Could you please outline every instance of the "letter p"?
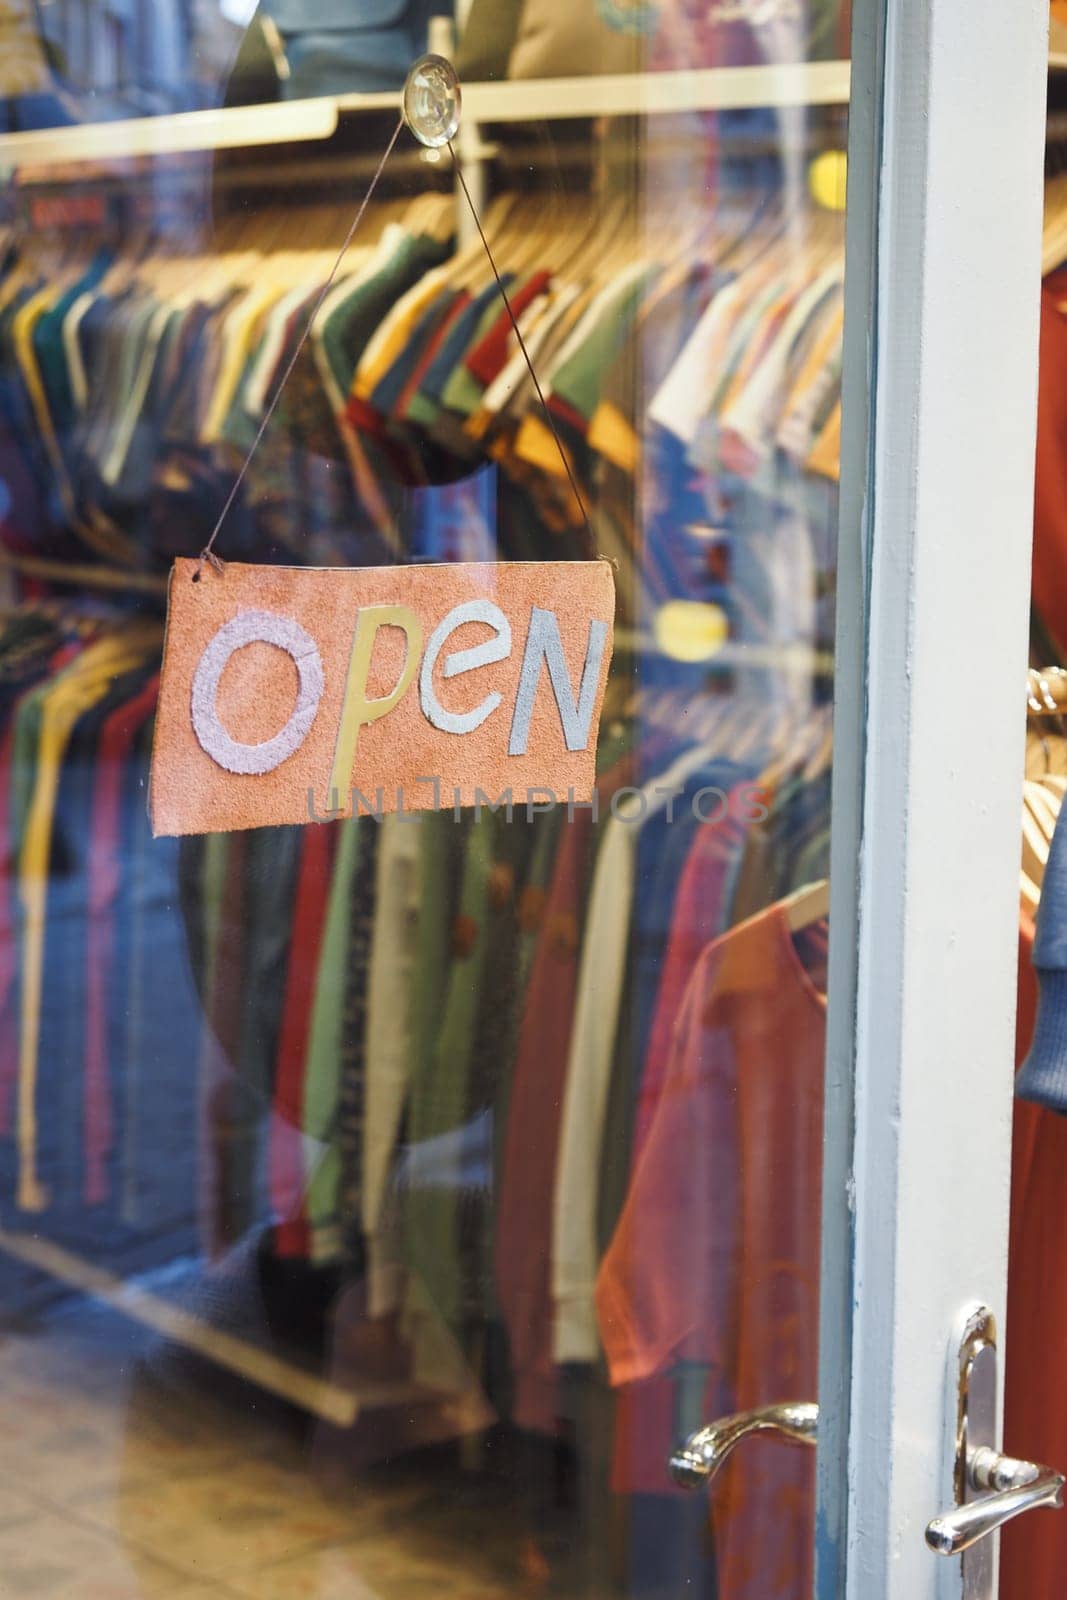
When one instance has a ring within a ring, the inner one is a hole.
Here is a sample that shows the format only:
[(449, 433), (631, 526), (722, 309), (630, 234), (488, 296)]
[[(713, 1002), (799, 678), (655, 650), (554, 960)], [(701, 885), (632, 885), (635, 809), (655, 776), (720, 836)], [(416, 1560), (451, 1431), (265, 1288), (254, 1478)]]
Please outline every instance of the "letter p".
[[(416, 615), (406, 607), (398, 605), (374, 605), (360, 608), (358, 613), (330, 785), (340, 793), (346, 793), (351, 782), (360, 728), (381, 718), (394, 708), (409, 688), (416, 674), (422, 643), (422, 626)], [(394, 688), (383, 696), (368, 698), (367, 685), (378, 630), (386, 625), (400, 628), (406, 636), (406, 648), (403, 666)]]

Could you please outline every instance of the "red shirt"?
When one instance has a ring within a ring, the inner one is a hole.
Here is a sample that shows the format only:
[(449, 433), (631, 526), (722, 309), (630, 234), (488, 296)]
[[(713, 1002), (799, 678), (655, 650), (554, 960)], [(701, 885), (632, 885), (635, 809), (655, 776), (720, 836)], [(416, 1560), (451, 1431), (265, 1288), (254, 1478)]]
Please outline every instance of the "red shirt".
[[(775, 906), (717, 941), (700, 957), (678, 1018), (669, 1069), (638, 1159), (621, 1221), (597, 1278), (597, 1308), (612, 1379), (617, 1384), (639, 1381), (687, 1359), (709, 1367), (708, 1418), (777, 1401), (813, 1397), (817, 1394), (820, 1230), (825, 1003), (801, 964), (784, 911)], [(721, 1600), (807, 1600), (812, 1586), (815, 1500), (815, 1453), (754, 1438), (741, 1459), (725, 1469), (712, 1494)]]
[(1037, 613), (1052, 637), (1062, 657), (1067, 651), (1067, 269), (1061, 269), (1045, 279), (1041, 297), (1034, 537), (1032, 559), (1032, 599)]
[[(513, 334), (511, 318), (505, 308), (484, 337), (474, 347), (463, 361), (467, 370), (486, 388), (502, 370), (510, 354), (509, 341)], [(545, 292), (551, 280), (551, 274), (543, 269), (534, 274), (508, 299), (516, 321), (532, 303)]]
[[(495, 1252), (497, 1295), (508, 1334), (515, 1382), (514, 1419), (520, 1426), (543, 1432), (555, 1431), (557, 1370), (553, 1362), (551, 1265), (553, 1209), (561, 1116), (576, 995), (581, 937), (580, 920), (593, 833), (592, 813), (578, 810), (565, 826), (528, 985), (515, 1062), (502, 1161)], [(603, 807), (617, 788), (629, 781), (630, 760), (625, 760), (597, 782)]]
[(269, 1143), (269, 1182), (273, 1213), (277, 1219), (274, 1242), (278, 1255), (304, 1257), (308, 1252), (308, 1229), (303, 1215), (304, 1167), (302, 1134), (304, 1085), (309, 1028), (329, 894), (336, 830), (327, 824), (306, 827), (295, 897), (288, 973), (275, 1072), (274, 1106)]
[[(724, 899), (729, 875), (745, 836), (745, 825), (731, 811), (721, 822), (700, 828), (688, 853), (677, 893), (641, 1078), (634, 1127), (633, 1166), (644, 1146), (671, 1064), (675, 1025), (700, 956), (724, 926)], [(623, 1387), (618, 1396), (612, 1478), (617, 1493), (663, 1494), (671, 1491), (665, 1467), (677, 1433), (675, 1380), (664, 1374)]]

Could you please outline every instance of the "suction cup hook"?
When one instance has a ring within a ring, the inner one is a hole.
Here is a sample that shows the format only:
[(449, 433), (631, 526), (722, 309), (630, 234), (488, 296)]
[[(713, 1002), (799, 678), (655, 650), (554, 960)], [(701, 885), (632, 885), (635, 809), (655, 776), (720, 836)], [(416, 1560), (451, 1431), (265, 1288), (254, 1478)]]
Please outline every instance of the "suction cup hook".
[(408, 74), (403, 95), (403, 116), (408, 127), (418, 141), (430, 149), (440, 149), (452, 140), (460, 125), (462, 101), (460, 83), (453, 65), (441, 55), (427, 54), (414, 63)]

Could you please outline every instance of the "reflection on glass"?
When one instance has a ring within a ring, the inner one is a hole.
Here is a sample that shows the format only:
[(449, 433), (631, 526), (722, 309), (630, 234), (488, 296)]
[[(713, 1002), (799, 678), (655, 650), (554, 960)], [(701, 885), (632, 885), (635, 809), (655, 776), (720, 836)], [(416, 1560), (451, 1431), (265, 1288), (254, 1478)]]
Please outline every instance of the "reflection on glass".
[[(547, 416), (450, 168), (402, 138), (306, 342), (306, 324), (395, 119), (350, 105), (330, 142), (76, 165), (70, 151), (17, 174), (0, 225), (0, 930), (0, 1383), (7, 1434), (0, 1564), (17, 1594), (402, 1597), (422, 1586), (466, 1600), (525, 1595), (808, 1600), (813, 1546), (813, 1453), (767, 1436), (744, 1443), (709, 1495), (678, 1492), (666, 1468), (678, 1440), (707, 1421), (754, 1406), (816, 1400), (826, 928), (830, 801), (832, 657), (843, 300), (844, 73), (811, 74), (777, 106), (773, 77), (685, 75), (668, 113), (604, 115), (595, 82), (606, 73), (832, 62), (847, 52), (837, 3), (474, 4), (457, 48), (464, 79), (575, 79), (589, 114), (500, 120), (467, 137), (468, 181), (549, 411)], [(619, 604), (592, 809), (543, 794), (488, 808), (153, 841), (145, 810), (169, 561), (201, 550), (295, 353), (295, 365), (215, 547), (224, 560), (343, 566), (609, 557)], [(13, 2), (0, 15), (26, 66), (2, 81), (8, 129), (398, 85), (429, 24), (419, 4), (214, 6)]]

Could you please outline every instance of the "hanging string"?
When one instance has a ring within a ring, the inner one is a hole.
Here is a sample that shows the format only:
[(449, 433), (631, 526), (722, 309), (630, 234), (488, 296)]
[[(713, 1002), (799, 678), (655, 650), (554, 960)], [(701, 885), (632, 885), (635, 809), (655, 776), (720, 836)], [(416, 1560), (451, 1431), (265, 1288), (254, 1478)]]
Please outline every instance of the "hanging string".
[(370, 185), (357, 211), (327, 278), (321, 287), (301, 335), (287, 363), (238, 474), (207, 542), (201, 553), (191, 581), (199, 582), (205, 562), (221, 572), (221, 563), (213, 551), (214, 544), (235, 500), (298, 359), (361, 222), (405, 123), (402, 117), (397, 124), (372, 178)]
[[(220, 573), (224, 568), (214, 550), (215, 543), (238, 494), (324, 302), (335, 281), (345, 256), (356, 234), (405, 123), (403, 115), (394, 130), (327, 277), (318, 293), (301, 335), (286, 364), (252, 442), (206, 544), (201, 552), (191, 581), (199, 582), (206, 563)], [(489, 263), (499, 293), (555, 445), (573, 496), (591, 544), (595, 544), (590, 518), (573, 469), (527, 347), (452, 141), (448, 139), (447, 144), (459, 183)]]
[(544, 414), (546, 422), (551, 432), (574, 497), (591, 542), (595, 546), (590, 518), (565, 449), (528, 351), (527, 346), (469, 189), (453, 144), (449, 140), (448, 145), (458, 179), (493, 273), (501, 298)]

